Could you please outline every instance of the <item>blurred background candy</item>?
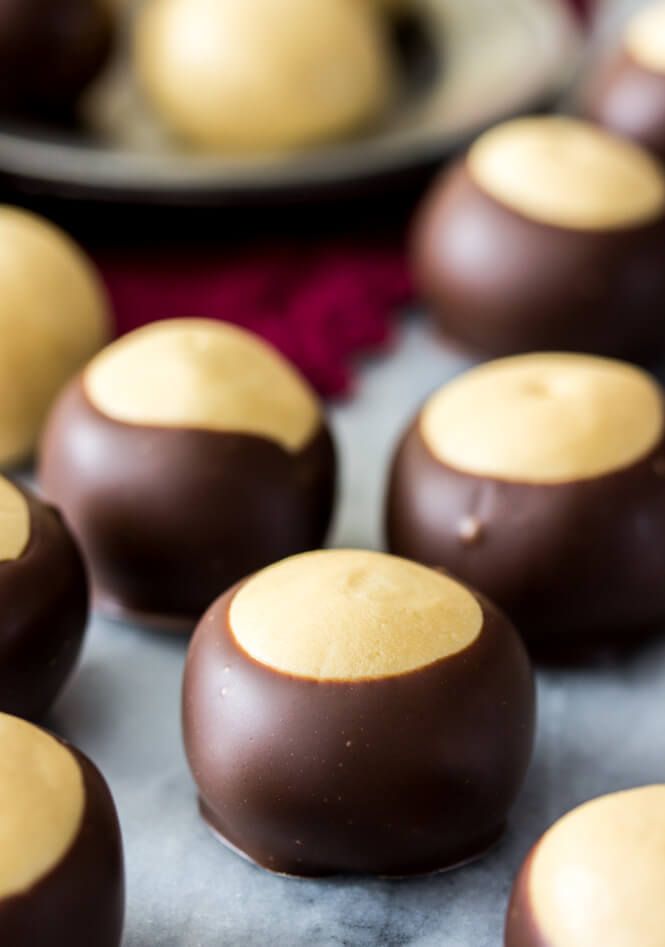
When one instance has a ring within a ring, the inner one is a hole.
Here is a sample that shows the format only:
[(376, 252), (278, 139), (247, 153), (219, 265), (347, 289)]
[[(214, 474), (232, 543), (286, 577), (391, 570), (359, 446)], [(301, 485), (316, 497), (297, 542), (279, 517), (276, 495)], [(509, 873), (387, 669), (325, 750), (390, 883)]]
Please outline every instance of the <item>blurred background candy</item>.
[(0, 206), (0, 403), (0, 465), (4, 466), (26, 460), (34, 449), (48, 406), (63, 383), (104, 344), (110, 333), (110, 317), (106, 294), (92, 264), (80, 248), (60, 230), (42, 218), (10, 206)]
[(2, 0), (0, 7), (0, 108), (4, 113), (27, 114), (50, 119), (70, 116), (84, 90), (99, 73), (109, 57), (112, 41), (111, 17), (102, 0)]
[(591, 119), (651, 149), (657, 157), (665, 162), (665, 3), (659, 0), (637, 11), (623, 26), (615, 42), (610, 45), (610, 50), (590, 70), (580, 94), (583, 109)]
[(139, 16), (135, 37), (134, 60), (140, 84), (162, 120), (178, 136), (198, 147), (214, 149), (286, 149), (341, 135), (374, 118), (383, 107), (391, 91), (391, 60), (380, 18), (371, 5), (350, 0), (253, 0), (241, 4), (234, 0), (150, 0)]

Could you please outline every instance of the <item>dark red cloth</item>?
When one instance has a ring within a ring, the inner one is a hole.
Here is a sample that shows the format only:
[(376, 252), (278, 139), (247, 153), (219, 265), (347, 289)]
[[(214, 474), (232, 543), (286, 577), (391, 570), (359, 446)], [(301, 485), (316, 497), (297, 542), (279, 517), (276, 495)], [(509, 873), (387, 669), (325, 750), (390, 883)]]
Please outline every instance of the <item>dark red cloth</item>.
[(586, 18), (593, 12), (593, 6), (598, 3), (598, 0), (570, 0), (574, 8)]
[(156, 258), (101, 257), (98, 261), (111, 297), (120, 335), (155, 319), (195, 316), (221, 319), (249, 328), (266, 338), (295, 363), (323, 395), (342, 395), (351, 392), (353, 356), (386, 345), (396, 313), (410, 299), (410, 283), (401, 247), (343, 247), (326, 245), (314, 249), (295, 248), (259, 251), (240, 258), (225, 259), (215, 255), (190, 261), (166, 255)]

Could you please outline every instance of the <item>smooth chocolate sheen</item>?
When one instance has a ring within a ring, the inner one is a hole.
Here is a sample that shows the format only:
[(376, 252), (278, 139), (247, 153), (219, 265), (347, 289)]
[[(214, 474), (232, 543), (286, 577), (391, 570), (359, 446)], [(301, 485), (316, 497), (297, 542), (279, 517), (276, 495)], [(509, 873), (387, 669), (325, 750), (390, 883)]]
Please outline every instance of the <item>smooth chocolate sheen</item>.
[(453, 164), (434, 184), (417, 213), (411, 238), (411, 261), (415, 283), (439, 328), (450, 338), (483, 355), (498, 355), (545, 349), (572, 350), (619, 356), (640, 361), (653, 361), (665, 345), (665, 268), (661, 265), (665, 243), (665, 217), (611, 230), (560, 227), (530, 219), (491, 196), (472, 178), (466, 159)]
[(327, 530), (334, 500), (335, 458), (331, 436), (323, 420), (301, 449), (292, 452), (264, 437), (240, 433), (130, 424), (108, 418), (91, 404), (80, 376), (64, 390), (50, 418), (41, 449), (40, 481), (46, 495), (59, 505), (88, 558), (99, 606), (111, 613), (134, 615), (147, 622), (191, 628), (210, 602), (238, 579), (284, 556), (320, 546)]
[(560, 483), (531, 483), (506, 480), (460, 471), (436, 458), (424, 441), (418, 418), (408, 429), (394, 456), (387, 499), (386, 522), (389, 548), (394, 553), (448, 569), (455, 576), (483, 592), (510, 615), (532, 652), (543, 658), (570, 657), (606, 645), (630, 645), (661, 627), (665, 614), (665, 444), (662, 433), (652, 450), (626, 467), (595, 477)]
[[(217, 600), (202, 619), (191, 643), (184, 676), (183, 715), (185, 748), (200, 795), (201, 814), (222, 842), (264, 868), (285, 874), (315, 876), (348, 873), (405, 876), (447, 869), (479, 856), (499, 838), (524, 777), (533, 747), (534, 693), (530, 664), (517, 634), (507, 620), (484, 599), (476, 598), (482, 612), (482, 628), (467, 647), (415, 670), (383, 677), (348, 680), (315, 679), (279, 671), (251, 657), (240, 645), (230, 624), (234, 598), (251, 585), (242, 582)], [(351, 575), (349, 589), (357, 587)]]
[(82, 558), (77, 545), (58, 512), (22, 489), (29, 510), (29, 540), (18, 558), (0, 561), (0, 711), (38, 720), (50, 708), (76, 663), (82, 645), (88, 614), (88, 582)]
[(641, 145), (665, 163), (665, 72), (655, 71), (638, 62), (626, 47), (622, 47), (598, 65), (590, 74), (581, 92), (582, 109), (588, 118), (609, 129)]
[(116, 810), (106, 782), (90, 760), (74, 748), (68, 747), (81, 771), (85, 796), (85, 804), (81, 823), (73, 841), (61, 859), (26, 891), (0, 899), (0, 943), (13, 947), (62, 947), (63, 942), (74, 947), (120, 947), (124, 917), (124, 875), (122, 843)]
[(26, 114), (48, 119), (71, 115), (81, 94), (100, 71), (108, 59), (112, 42), (112, 22), (110, 12), (101, 0), (3, 0), (0, 4), (0, 110), (21, 115)]

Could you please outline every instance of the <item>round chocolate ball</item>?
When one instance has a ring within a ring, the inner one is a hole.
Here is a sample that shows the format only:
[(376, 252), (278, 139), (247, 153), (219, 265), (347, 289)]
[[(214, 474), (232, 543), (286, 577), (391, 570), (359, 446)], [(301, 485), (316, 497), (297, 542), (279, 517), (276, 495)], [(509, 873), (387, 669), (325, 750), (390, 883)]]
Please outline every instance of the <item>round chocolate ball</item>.
[(12, 947), (61, 947), (63, 942), (74, 947), (120, 947), (124, 912), (124, 877), (122, 844), (117, 816), (109, 788), (100, 773), (83, 754), (21, 719), (0, 712), (0, 916), (0, 942)]
[(582, 88), (580, 96), (583, 111), (589, 118), (651, 150), (661, 161), (665, 162), (665, 3), (657, 2), (642, 9), (630, 20), (622, 33), (618, 47), (592, 70)]
[(484, 593), (507, 612), (533, 651), (543, 656), (570, 656), (610, 644), (630, 645), (665, 622), (665, 455), (663, 390), (648, 374), (628, 364), (586, 355), (539, 353), (490, 362), (465, 373), (431, 396), (404, 435), (394, 456), (387, 498), (387, 533), (390, 551), (445, 568)]
[(145, 622), (191, 629), (210, 602), (238, 579), (282, 557), (321, 545), (332, 514), (335, 478), (335, 452), (319, 401), (302, 377), (270, 346), (251, 333), (220, 322), (186, 319), (155, 323), (118, 340), (98, 355), (61, 395), (49, 419), (42, 446), (40, 472), (43, 490), (63, 511), (88, 558), (99, 606), (109, 613), (132, 615)]
[(637, 146), (578, 120), (554, 116), (517, 119), (493, 128), (478, 139), (467, 154), (436, 181), (417, 214), (413, 232), (411, 257), (414, 281), (440, 329), (453, 340), (486, 355), (505, 355), (537, 349), (577, 350), (641, 360), (653, 359), (665, 346), (665, 269), (662, 264), (665, 242), (665, 175), (656, 160)]
[(107, 340), (109, 333), (109, 315), (106, 297), (92, 265), (77, 246), (61, 231), (42, 218), (13, 207), (0, 206), (0, 391), (0, 466), (10, 465), (26, 459), (33, 450), (49, 406), (62, 386)]
[(103, 0), (3, 0), (0, 4), (0, 111), (22, 114), (26, 113), (48, 118), (72, 113), (82, 93), (105, 65), (111, 49), (112, 23), (110, 13)]
[(198, 787), (202, 817), (224, 843), (261, 866), (276, 872), (306, 876), (352, 873), (404, 876), (450, 868), (481, 855), (501, 834), (531, 757), (534, 720), (534, 694), (530, 665), (517, 633), (495, 607), (440, 572), (385, 554), (355, 550), (311, 552), (282, 561), (238, 584), (215, 602), (201, 620), (189, 649), (183, 687), (184, 740), (189, 762)]
[(375, 118), (387, 102), (391, 85), (391, 62), (380, 13), (372, 4), (352, 0), (260, 0), (241, 4), (234, 0), (149, 0), (137, 24), (134, 48), (135, 67), (142, 89), (164, 123), (174, 134), (198, 148), (217, 150), (289, 150), (342, 135)]
[(0, 710), (32, 719), (40, 718), (51, 706), (70, 674), (78, 657), (85, 631), (88, 611), (88, 585), (82, 558), (74, 541), (57, 511), (0, 476), (0, 676)]
[(653, 785), (600, 797), (571, 811), (549, 829), (531, 851), (516, 880), (506, 922), (504, 947), (646, 947), (662, 947), (665, 925), (665, 785)]

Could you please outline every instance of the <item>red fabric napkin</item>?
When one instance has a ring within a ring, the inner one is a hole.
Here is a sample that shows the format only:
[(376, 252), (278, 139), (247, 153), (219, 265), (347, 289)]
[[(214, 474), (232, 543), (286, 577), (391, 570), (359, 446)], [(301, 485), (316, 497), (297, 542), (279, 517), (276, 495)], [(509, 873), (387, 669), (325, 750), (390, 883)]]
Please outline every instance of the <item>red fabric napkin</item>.
[(570, 0), (572, 6), (573, 6), (586, 20), (592, 11), (593, 5), (599, 1), (597, 0)]

